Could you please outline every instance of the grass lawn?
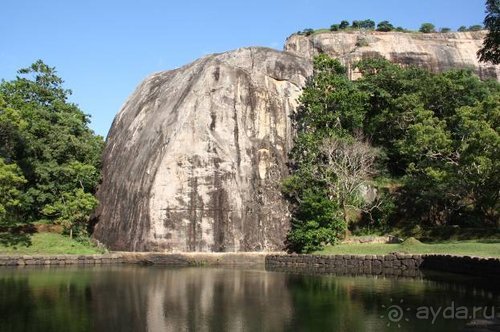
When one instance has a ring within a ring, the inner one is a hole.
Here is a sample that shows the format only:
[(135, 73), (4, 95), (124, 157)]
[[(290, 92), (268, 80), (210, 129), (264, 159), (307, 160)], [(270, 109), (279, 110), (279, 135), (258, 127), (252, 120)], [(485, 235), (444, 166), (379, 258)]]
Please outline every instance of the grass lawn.
[(98, 254), (102, 253), (102, 250), (89, 244), (84, 244), (71, 239), (69, 237), (54, 233), (36, 233), (31, 236), (31, 245), (19, 244), (12, 246), (5, 246), (0, 243), (0, 254), (21, 254), (25, 255), (42, 254)]
[(381, 255), (396, 252), (415, 254), (429, 254), (433, 253), (438, 254), (463, 255), (472, 256), (495, 257), (500, 257), (500, 240), (471, 240), (469, 241), (455, 241), (427, 244), (423, 243), (381, 244), (372, 244), (368, 243), (356, 244), (342, 244), (334, 246), (328, 246), (322, 251), (315, 252), (315, 254), (364, 254)]

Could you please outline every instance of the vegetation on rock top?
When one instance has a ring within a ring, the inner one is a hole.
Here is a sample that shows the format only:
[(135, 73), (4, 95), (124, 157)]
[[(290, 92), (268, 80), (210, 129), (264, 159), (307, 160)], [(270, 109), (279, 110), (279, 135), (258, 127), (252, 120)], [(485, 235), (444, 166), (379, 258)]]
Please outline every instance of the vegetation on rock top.
[[(319, 33), (333, 31), (357, 31), (361, 30), (368, 31), (391, 32), (391, 31), (400, 32), (416, 32), (399, 26), (395, 27), (393, 24), (386, 20), (380, 22), (376, 24), (374, 20), (368, 19), (365, 20), (355, 20), (350, 23), (346, 20), (343, 20), (339, 23), (332, 24), (329, 29), (314, 29), (308, 28), (298, 32), (295, 34), (308, 36)], [(432, 33), (437, 32), (435, 25), (431, 23), (423, 23), (417, 32), (426, 33)], [(457, 29), (458, 32), (479, 31), (484, 29), (483, 25), (477, 24), (469, 27), (462, 26)], [(452, 29), (447, 27), (442, 27), (438, 31), (442, 33), (452, 32)], [(491, 24), (488, 24), (488, 21), (485, 21), (485, 25), (489, 30)]]

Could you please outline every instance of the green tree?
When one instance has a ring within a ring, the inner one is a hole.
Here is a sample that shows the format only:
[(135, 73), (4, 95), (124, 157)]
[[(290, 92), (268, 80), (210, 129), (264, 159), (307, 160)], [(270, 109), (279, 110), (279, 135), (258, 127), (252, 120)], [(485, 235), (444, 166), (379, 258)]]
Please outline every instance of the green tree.
[(302, 33), (307, 36), (309, 36), (313, 34), (314, 33), (314, 29), (308, 28), (306, 29), (304, 29)]
[[(387, 169), (394, 176), (402, 176), (404, 180), (401, 197), (408, 215), (410, 210), (419, 220), (434, 224), (444, 224), (452, 221), (475, 220), (475, 224), (492, 224), (498, 210), (498, 195), (490, 186), (499, 187), (494, 172), (495, 159), (491, 153), (497, 153), (499, 84), (495, 82), (483, 82), (470, 71), (455, 70), (439, 74), (433, 74), (421, 69), (411, 68), (401, 68), (384, 60), (362, 61), (358, 66), (364, 76), (358, 83), (361, 89), (371, 96), (369, 109), (366, 113), (364, 131), (376, 145), (384, 147)], [(481, 164), (481, 172), (476, 168)]]
[(38, 60), (29, 67), (19, 70), (17, 78), (12, 81), (1, 81), (0, 86), (0, 136), (7, 138), (0, 143), (0, 156), (9, 162), (16, 163), (22, 171), (24, 177), (27, 181), (23, 188), (21, 210), (24, 221), (46, 220), (55, 223), (57, 213), (46, 214), (47, 207), (55, 207), (61, 198), (79, 189), (90, 195), (95, 192), (100, 176), (100, 162), (103, 145), (102, 137), (95, 135), (88, 127), (89, 117), (80, 110), (78, 106), (68, 101), (71, 91), (64, 88), (62, 79), (58, 76), (55, 69)]
[[(300, 106), (294, 117), (297, 133), (290, 157), (291, 175), (284, 183), (284, 192), (292, 206), (292, 229), (288, 238), (290, 249), (298, 251), (313, 251), (328, 243), (335, 243), (357, 215), (353, 211), (363, 213), (374, 224), (385, 224), (398, 215), (408, 221), (435, 226), (453, 223), (464, 225), (495, 226), (499, 219), (500, 156), (500, 85), (495, 81), (481, 81), (471, 70), (453, 70), (438, 74), (414, 67), (403, 68), (383, 59), (364, 60), (356, 65), (363, 77), (350, 82), (345, 75), (345, 69), (336, 61), (322, 54), (314, 59), (314, 74), (308, 82), (300, 99)], [(357, 188), (379, 182), (373, 178), (376, 172), (394, 185), (389, 191), (379, 186), (379, 199), (373, 206), (362, 200)], [(372, 147), (361, 139), (360, 135), (370, 138)]]
[(17, 211), (21, 204), (22, 188), (26, 181), (19, 168), (16, 164), (6, 164), (4, 159), (0, 158), (0, 227), (7, 227), (16, 222)]
[(18, 156), (23, 145), (23, 136), (22, 134), (28, 123), (22, 118), (22, 116), (19, 111), (11, 108), (7, 106), (1, 94), (0, 95), (0, 157), (10, 161), (14, 160)]
[(87, 235), (87, 228), (90, 214), (97, 207), (98, 201), (93, 195), (85, 192), (81, 187), (70, 192), (66, 192), (62, 193), (61, 197), (51, 204), (44, 205), (43, 213), (54, 218), (55, 222), (63, 226), (68, 233), (71, 238), (75, 234), (80, 237)]
[(478, 57), (481, 62), (490, 62), (494, 64), (500, 64), (500, 0), (486, 0), (486, 16), (484, 20), (484, 25), (488, 32), (488, 33), (484, 40), (482, 48), (478, 52)]
[(459, 32), (465, 32), (467, 31), (467, 27), (462, 25), (463, 26), (461, 26), (456, 30)]
[(423, 33), (432, 33), (436, 31), (435, 28), (435, 26), (431, 23), (423, 23), (420, 28), (419, 31)]
[[(305, 253), (321, 249), (327, 244), (335, 244), (345, 231), (345, 225), (338, 213), (340, 208), (332, 200), (328, 199), (326, 192), (311, 187), (300, 190), (300, 202), (294, 209), (291, 221), (291, 229), (287, 237), (287, 247), (289, 251)], [(287, 179), (284, 184), (284, 188), (290, 193), (296, 183), (298, 179), (295, 177)]]
[(360, 27), (366, 29), (371, 30), (375, 29), (375, 22), (373, 20), (369, 19), (366, 20), (362, 21), (361, 22)]
[(483, 26), (481, 25), (473, 25), (469, 27), (468, 30), (469, 31), (479, 31), (483, 30)]
[(375, 166), (375, 160), (378, 153), (374, 148), (360, 138), (356, 139), (343, 139), (335, 137), (324, 138), (320, 145), (320, 157), (318, 163), (319, 167), (315, 175), (321, 181), (325, 183), (329, 199), (335, 202), (339, 208), (347, 231), (350, 220), (350, 209), (354, 212), (364, 211), (365, 208), (370, 209), (373, 202), (368, 202), (360, 197), (360, 191), (376, 173)]
[(352, 28), (359, 29), (366, 29), (371, 30), (375, 28), (375, 23), (373, 20), (369, 19), (365, 20), (354, 20), (352, 23)]
[(338, 31), (340, 29), (339, 24), (333, 24), (332, 26), (331, 24), (330, 30), (333, 31)]
[(440, 32), (443, 33), (447, 33), (451, 31), (451, 29), (447, 27), (444, 27), (440, 29)]
[(343, 30), (349, 27), (350, 24), (349, 23), (347, 20), (342, 20), (339, 25), (339, 29)]
[(288, 245), (291, 250), (303, 252), (319, 249), (323, 245), (337, 241), (344, 233), (346, 226), (342, 212), (337, 200), (330, 199), (327, 179), (321, 176), (321, 161), (324, 156), (321, 146), (324, 140), (332, 137), (345, 138), (353, 137), (363, 123), (366, 100), (367, 96), (356, 89), (355, 84), (347, 78), (346, 69), (336, 60), (324, 55), (320, 55), (314, 59), (314, 74), (308, 83), (300, 98), (301, 106), (294, 117), (294, 122), (298, 132), (291, 155), (291, 176), (284, 182), (284, 191), (292, 206), (292, 229), (288, 238)]
[(376, 30), (379, 31), (387, 32), (392, 31), (395, 29), (393, 25), (388, 21), (382, 21), (378, 23), (377, 28)]
[(498, 188), (500, 188), (500, 143), (500, 135), (497, 128), (500, 123), (500, 98), (497, 94), (487, 98), (474, 106), (466, 106), (458, 109), (453, 119), (457, 126), (454, 132), (455, 140), (455, 155), (459, 157), (454, 172), (454, 191), (460, 193), (460, 197), (465, 198), (460, 201), (460, 210), (464, 211), (466, 215), (471, 215), (476, 217), (475, 223), (485, 220), (500, 227), (500, 200)]

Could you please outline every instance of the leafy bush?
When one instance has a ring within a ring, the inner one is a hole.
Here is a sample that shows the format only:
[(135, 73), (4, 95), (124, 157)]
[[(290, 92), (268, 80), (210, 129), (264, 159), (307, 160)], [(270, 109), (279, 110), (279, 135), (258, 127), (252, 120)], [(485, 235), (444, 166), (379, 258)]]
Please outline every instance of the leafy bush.
[(352, 23), (352, 28), (359, 29), (364, 29), (373, 30), (375, 27), (375, 23), (373, 20), (369, 19), (365, 20), (354, 20)]
[(395, 29), (393, 25), (388, 21), (380, 21), (382, 22), (378, 23), (377, 28), (376, 30), (378, 31), (387, 32), (392, 31)]
[(484, 29), (482, 25), (473, 25), (469, 27), (468, 30), (471, 31), (480, 31)]
[(423, 33), (431, 33), (436, 32), (434, 24), (430, 23), (423, 23), (420, 28), (419, 31)]
[(304, 29), (302, 33), (303, 34), (307, 36), (312, 35), (314, 33), (314, 29), (306, 28), (308, 29)]
[(332, 26), (331, 24), (330, 30), (333, 31), (338, 31), (340, 28), (339, 24), (333, 24)]
[(348, 28), (350, 24), (349, 23), (347, 20), (342, 20), (339, 25), (339, 29), (343, 30), (344, 29)]

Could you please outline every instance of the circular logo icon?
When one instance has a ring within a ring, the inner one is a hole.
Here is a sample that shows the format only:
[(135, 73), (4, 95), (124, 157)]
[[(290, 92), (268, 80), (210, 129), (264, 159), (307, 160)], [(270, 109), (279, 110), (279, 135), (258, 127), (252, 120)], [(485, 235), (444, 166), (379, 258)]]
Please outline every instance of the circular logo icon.
[(409, 311), (411, 309), (409, 308), (403, 309), (403, 299), (400, 300), (398, 304), (393, 304), (393, 299), (391, 298), (390, 300), (391, 304), (387, 305), (382, 305), (382, 308), (386, 309), (385, 310), (385, 315), (381, 315), (380, 318), (387, 318), (388, 322), (387, 324), (388, 328), (392, 324), (396, 325), (399, 327), (401, 327), (400, 321), (409, 321), (409, 319), (405, 317), (405, 311)]

